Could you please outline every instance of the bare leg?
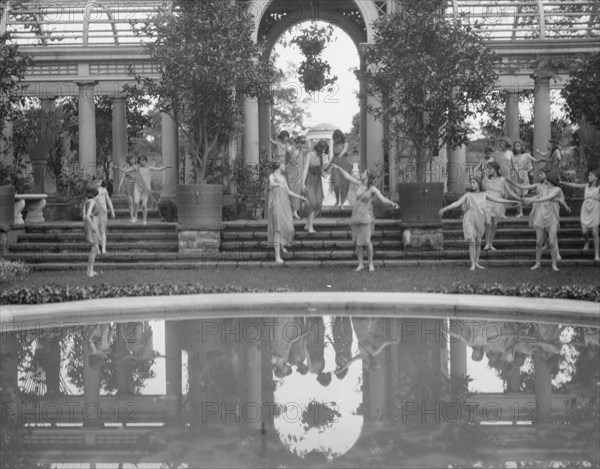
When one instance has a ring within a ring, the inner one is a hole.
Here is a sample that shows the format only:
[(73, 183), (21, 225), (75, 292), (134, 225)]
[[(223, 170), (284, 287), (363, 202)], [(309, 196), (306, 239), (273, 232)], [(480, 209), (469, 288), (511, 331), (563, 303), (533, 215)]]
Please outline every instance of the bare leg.
[(374, 251), (373, 246), (371, 242), (369, 242), (367, 246), (368, 260), (369, 267), (369, 271), (374, 271), (373, 258)]
[(480, 255), (481, 249), (481, 239), (477, 239), (477, 241), (475, 247), (475, 266), (480, 269), (484, 270), (485, 268), (479, 264)]
[(557, 232), (557, 226), (552, 226), (549, 230), (549, 243), (551, 252), (552, 262), (552, 269), (555, 271), (559, 271), (557, 265), (557, 261), (559, 257), (558, 245)]
[(489, 228), (486, 232), (486, 245), (483, 250), (491, 250), (495, 251), (496, 249), (494, 248), (492, 244), (496, 233), (497, 227), (497, 217), (491, 217), (491, 222), (489, 226)]
[(599, 227), (597, 226), (592, 228), (592, 232), (594, 243), (595, 256), (594, 260), (600, 262), (600, 238)]
[(93, 244), (91, 248), (88, 260), (88, 263), (87, 276), (90, 277), (97, 275), (94, 271), (94, 264), (96, 256), (98, 252), (98, 246), (97, 244)]
[(135, 209), (136, 205), (133, 196), (128, 196), (127, 200), (128, 200), (129, 209), (130, 217), (130, 221), (132, 221), (132, 223), (136, 216)]
[(280, 250), (281, 250), (280, 243), (275, 242), (274, 244), (275, 262), (278, 264), (283, 264), (284, 262), (281, 257)]
[(306, 228), (309, 233), (315, 233), (316, 231), (314, 229), (313, 225), (315, 214), (314, 212), (310, 212), (308, 216), (307, 224), (305, 228)]
[(536, 228), (536, 262), (530, 270), (537, 270), (541, 265), (541, 259), (544, 242), (545, 234), (545, 230), (541, 228)]
[(582, 234), (584, 241), (584, 245), (583, 250), (585, 251), (589, 249), (589, 231), (587, 227), (583, 227), (582, 225)]
[(471, 263), (470, 271), (474, 271), (476, 267), (476, 245), (474, 241), (473, 240), (469, 240), (469, 256)]
[(101, 235), (101, 250), (102, 254), (106, 254), (106, 242), (107, 240), (106, 229), (103, 229)]
[(355, 270), (356, 272), (360, 271), (364, 269), (363, 260), (363, 246), (361, 245), (357, 245), (356, 248), (358, 262), (358, 266)]
[(148, 200), (147, 198), (143, 198), (141, 201), (142, 209), (142, 224), (145, 225), (147, 224), (147, 206)]

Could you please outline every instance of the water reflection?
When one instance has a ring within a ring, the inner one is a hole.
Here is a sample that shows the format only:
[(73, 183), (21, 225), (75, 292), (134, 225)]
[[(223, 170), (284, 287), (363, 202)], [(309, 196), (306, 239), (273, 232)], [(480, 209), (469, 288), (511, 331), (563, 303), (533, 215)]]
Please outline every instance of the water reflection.
[[(2, 395), (2, 467), (67, 467), (68, 462), (104, 463), (103, 468), (135, 463), (140, 467), (316, 467), (332, 464), (337, 467), (540, 467), (599, 467), (600, 329), (549, 323), (328, 316), (270, 318), (100, 323), (3, 333), (0, 383)], [(482, 392), (493, 378), (498, 384), (494, 392)]]

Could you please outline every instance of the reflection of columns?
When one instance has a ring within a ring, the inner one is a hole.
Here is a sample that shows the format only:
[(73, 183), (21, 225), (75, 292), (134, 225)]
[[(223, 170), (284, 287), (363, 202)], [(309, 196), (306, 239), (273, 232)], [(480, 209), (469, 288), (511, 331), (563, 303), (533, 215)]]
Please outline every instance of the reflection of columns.
[[(0, 335), (0, 387), (5, 391), (11, 389), (16, 389), (18, 386), (18, 364), (19, 366), (18, 353), (19, 343), (15, 334), (17, 333), (7, 332)], [(6, 329), (9, 331), (12, 329), (8, 328)], [(9, 396), (8, 392), (5, 396)]]
[[(368, 378), (368, 404), (369, 416), (372, 421), (377, 420), (381, 420), (390, 415), (386, 407), (387, 387), (387, 374), (388, 362), (387, 357), (388, 351), (384, 350), (379, 355), (374, 358), (372, 366), (366, 374)], [(389, 323), (389, 319), (381, 319), (385, 325), (381, 331), (385, 334), (383, 340), (389, 340), (389, 334), (390, 330)], [(363, 359), (363, 366), (366, 364)]]
[(267, 101), (260, 101), (258, 105), (259, 121), (259, 147), (261, 153), (266, 152), (269, 158), (271, 156), (270, 152), (271, 146), (270, 142), (271, 132), (271, 104)]
[[(368, 151), (367, 140), (367, 117), (368, 113), (367, 106), (367, 101), (366, 88), (364, 84), (363, 79), (359, 79), (359, 95), (358, 93), (360, 112), (359, 130), (360, 138), (360, 170), (363, 171), (367, 168), (367, 155)], [(361, 76), (365, 73), (366, 62), (362, 53), (363, 43), (359, 47), (359, 52)]]
[(129, 354), (125, 341), (128, 338), (130, 329), (134, 323), (124, 323), (118, 325), (116, 337), (116, 353), (117, 363), (116, 367), (117, 377), (117, 394), (130, 395), (132, 392), (131, 360), (125, 359)]
[[(244, 403), (246, 410), (242, 415), (248, 420), (247, 423), (253, 428), (260, 429), (267, 410), (263, 405), (262, 372), (262, 353), (258, 336), (256, 342), (249, 341), (245, 345), (245, 353), (247, 392), (246, 402)], [(243, 331), (249, 330), (246, 326)]]
[(90, 366), (90, 359), (89, 346), (86, 342), (86, 334), (84, 334), (83, 355), (83, 375), (84, 397), (84, 406), (82, 410), (84, 421), (84, 426), (90, 426), (101, 425), (102, 418), (102, 414), (99, 403), (100, 399), (101, 378), (100, 369), (103, 358), (98, 359), (98, 363), (93, 367)]
[(505, 136), (509, 137), (513, 141), (520, 138), (519, 119), (519, 94), (515, 91), (506, 91), (505, 96)]
[(94, 92), (95, 82), (78, 83), (79, 89), (79, 98), (78, 102), (79, 110), (79, 160), (80, 166), (86, 175), (96, 175), (96, 128)]
[(464, 193), (466, 189), (467, 178), (466, 171), (466, 147), (463, 145), (448, 151), (447, 175), (448, 180), (447, 183), (448, 192)]
[(169, 416), (178, 416), (181, 408), (182, 390), (182, 353), (179, 340), (178, 323), (174, 321), (165, 321), (165, 355), (168, 357), (166, 361), (166, 385), (167, 407)]
[[(467, 376), (467, 345), (465, 342), (454, 337), (448, 337), (450, 344), (450, 368), (451, 376), (462, 377)], [(460, 322), (451, 321), (449, 329), (450, 332), (455, 332), (459, 333), (463, 327)]]
[(550, 78), (547, 76), (532, 76), (535, 80), (534, 93), (534, 112), (533, 121), (534, 129), (532, 154), (537, 148), (545, 152), (548, 140), (551, 138), (551, 123), (550, 100), (550, 87), (549, 82)]
[[(121, 168), (125, 166), (127, 154), (127, 124), (126, 111), (127, 109), (126, 98), (122, 97), (117, 97), (112, 99), (112, 135), (113, 141), (112, 145), (113, 157), (113, 166), (117, 166)], [(118, 194), (119, 182), (122, 174), (117, 170), (113, 169), (114, 192)]]
[(243, 106), (244, 118), (244, 136), (243, 147), (244, 159), (246, 164), (257, 165), (259, 161), (259, 120), (258, 105), (257, 101), (247, 98), (244, 102)]
[(534, 386), (537, 409), (538, 414), (537, 415), (538, 423), (546, 423), (551, 421), (552, 405), (552, 389), (551, 376), (549, 368), (543, 353), (533, 353), (534, 365)]
[(178, 184), (179, 184), (179, 169), (178, 146), (178, 129), (176, 121), (169, 115), (163, 112), (162, 117), (162, 165), (172, 165), (174, 168), (169, 168), (163, 171), (162, 180), (162, 192), (161, 196), (169, 198), (175, 197)]

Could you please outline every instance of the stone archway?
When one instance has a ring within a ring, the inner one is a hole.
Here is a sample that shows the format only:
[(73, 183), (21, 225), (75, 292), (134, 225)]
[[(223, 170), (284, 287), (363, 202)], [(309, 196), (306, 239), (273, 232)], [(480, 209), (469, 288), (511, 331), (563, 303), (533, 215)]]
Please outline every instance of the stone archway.
[[(254, 13), (255, 17), (255, 41), (264, 41), (266, 45), (265, 60), (269, 57), (276, 42), (290, 27), (303, 22), (314, 20), (327, 22), (336, 26), (346, 33), (354, 43), (360, 56), (362, 44), (372, 41), (372, 23), (379, 15), (387, 11), (387, 1), (341, 0), (335, 3), (325, 0), (301, 1), (279, 0), (265, 0)], [(270, 103), (245, 102), (244, 107), (244, 153), (247, 164), (257, 163), (261, 148), (269, 148), (270, 126)], [(360, 105), (361, 167), (375, 167), (379, 162), (383, 162), (383, 126), (367, 114), (367, 98), (360, 83)], [(361, 58), (361, 68), (365, 64)]]

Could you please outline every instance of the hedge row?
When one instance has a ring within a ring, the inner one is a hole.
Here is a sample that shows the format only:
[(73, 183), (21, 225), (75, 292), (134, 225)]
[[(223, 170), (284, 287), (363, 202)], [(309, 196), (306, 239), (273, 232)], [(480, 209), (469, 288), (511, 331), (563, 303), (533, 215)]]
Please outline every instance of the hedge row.
[[(0, 293), (0, 304), (40, 304), (105, 298), (147, 296), (202, 294), (221, 293), (276, 292), (284, 292), (292, 290), (282, 288), (252, 289), (235, 286), (209, 287), (198, 284), (178, 285), (132, 285), (124, 286), (102, 284), (86, 286), (62, 286), (54, 285), (32, 288), (24, 288), (6, 291)], [(450, 288), (438, 289), (428, 289), (427, 292), (436, 293), (490, 295), (541, 298), (572, 299), (585, 301), (600, 302), (600, 286), (594, 287), (573, 285), (552, 287), (527, 284), (509, 286), (500, 284), (482, 285), (475, 285), (455, 283)]]

